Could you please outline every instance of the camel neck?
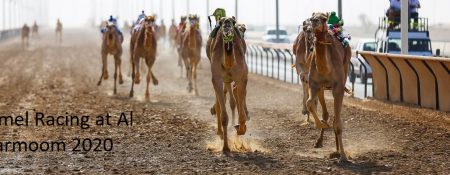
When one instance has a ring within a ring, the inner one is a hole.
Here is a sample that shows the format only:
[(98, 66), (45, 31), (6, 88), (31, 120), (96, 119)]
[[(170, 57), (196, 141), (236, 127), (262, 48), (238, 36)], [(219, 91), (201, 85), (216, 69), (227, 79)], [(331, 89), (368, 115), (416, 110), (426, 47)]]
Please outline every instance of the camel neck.
[(316, 34), (316, 42), (314, 45), (314, 50), (316, 61), (316, 67), (319, 73), (321, 74), (325, 74), (329, 72), (327, 61), (327, 45), (325, 42), (325, 33), (321, 34)]

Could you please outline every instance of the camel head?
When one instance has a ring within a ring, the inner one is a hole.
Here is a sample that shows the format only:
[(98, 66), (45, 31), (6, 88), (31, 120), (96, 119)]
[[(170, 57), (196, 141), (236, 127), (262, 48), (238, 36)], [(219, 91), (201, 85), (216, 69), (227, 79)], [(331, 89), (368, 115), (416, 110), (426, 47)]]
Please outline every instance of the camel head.
[(155, 29), (154, 31), (155, 21), (156, 20), (155, 16), (146, 16), (143, 23), (143, 28), (144, 26), (145, 30), (144, 47), (146, 48), (151, 48), (152, 38), (154, 38)]
[(195, 29), (198, 29), (199, 27), (199, 16), (195, 14), (191, 15), (189, 15), (189, 22), (190, 26), (194, 26)]
[(117, 32), (115, 24), (107, 22), (105, 28), (104, 36), (106, 41), (106, 45), (111, 48), (113, 48), (115, 44), (117, 38), (116, 33), (117, 35)]
[(328, 27), (327, 22), (329, 14), (327, 13), (315, 12), (317, 13), (313, 13), (312, 17), (310, 18), (312, 31), (316, 34), (321, 33), (325, 33), (328, 31)]
[(303, 26), (302, 29), (305, 35), (305, 41), (307, 49), (307, 51), (311, 52), (313, 50), (314, 46), (313, 44), (314, 38), (313, 30), (311, 24), (311, 19), (308, 19), (303, 22)]
[(187, 18), (187, 16), (181, 16), (180, 19), (180, 23), (185, 23)]
[(220, 31), (222, 35), (223, 41), (227, 47), (226, 48), (227, 51), (229, 51), (232, 49), (232, 45), (234, 37), (234, 27), (236, 23), (236, 22), (233, 18), (229, 17), (222, 17), (219, 23), (221, 27)]

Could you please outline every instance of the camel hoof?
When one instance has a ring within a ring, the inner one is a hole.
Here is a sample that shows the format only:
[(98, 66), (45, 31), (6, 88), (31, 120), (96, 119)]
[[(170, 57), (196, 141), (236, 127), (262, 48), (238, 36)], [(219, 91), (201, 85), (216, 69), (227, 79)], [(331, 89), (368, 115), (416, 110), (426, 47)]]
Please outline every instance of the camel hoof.
[(246, 132), (246, 125), (245, 124), (243, 125), (236, 125), (234, 126), (237, 131), (237, 135), (244, 135)]
[(100, 86), (101, 85), (101, 81), (100, 80), (97, 84), (97, 86)]
[(132, 98), (133, 98), (134, 94), (135, 93), (131, 92), (130, 93), (129, 97)]
[(116, 95), (117, 94), (117, 90), (115, 89), (114, 88), (113, 94)]
[(153, 79), (152, 82), (155, 86), (159, 84), (159, 81), (157, 79)]
[(341, 158), (341, 156), (339, 152), (334, 152), (330, 154), (329, 157), (331, 159), (337, 158)]
[(310, 113), (306, 110), (302, 110), (302, 114), (305, 115), (309, 114)]
[(148, 101), (150, 98), (150, 94), (146, 93), (145, 95), (145, 99)]
[(134, 83), (137, 84), (141, 83), (140, 82), (140, 80), (139, 79), (135, 79)]
[(323, 146), (323, 141), (321, 140), (317, 140), (314, 146), (314, 148), (322, 148)]
[(231, 156), (231, 154), (230, 150), (228, 146), (224, 146), (222, 150), (223, 154), (227, 156)]
[(342, 164), (346, 164), (351, 163), (345, 156), (341, 156), (339, 160), (339, 163)]
[(119, 84), (123, 84), (124, 82), (122, 78), (119, 78)]
[(216, 115), (216, 112), (214, 107), (213, 106), (210, 110), (211, 115)]
[(322, 120), (321, 119), (320, 123), (316, 123), (316, 129), (325, 129), (330, 128), (330, 125), (326, 122)]

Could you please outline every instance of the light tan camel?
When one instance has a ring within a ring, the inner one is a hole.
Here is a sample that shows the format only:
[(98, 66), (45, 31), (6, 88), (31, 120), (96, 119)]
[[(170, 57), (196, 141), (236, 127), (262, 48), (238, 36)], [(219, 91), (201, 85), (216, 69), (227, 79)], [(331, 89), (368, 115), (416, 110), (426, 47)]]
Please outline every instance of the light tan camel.
[[(236, 100), (235, 96), (237, 88), (236, 89), (236, 84), (234, 84), (232, 90), (232, 94), (231, 92), (229, 96), (230, 104), (229, 102), (230, 106), (232, 115), (232, 120), (231, 124), (232, 126), (236, 124), (235, 120)], [(245, 35), (246, 27), (244, 24), (236, 24), (235, 27), (239, 30), (240, 34), (243, 37)], [(209, 38), (207, 42), (207, 47), (206, 49), (209, 54), (207, 54), (207, 57), (211, 60), (210, 58), (211, 56), (210, 48), (211, 44), (213, 38)], [(249, 122), (250, 118), (247, 108), (246, 102), (244, 102), (244, 108), (246, 115), (247, 118), (245, 119)], [(211, 108), (210, 111), (212, 115), (216, 115), (215, 106), (219, 104), (215, 103)], [(226, 87), (224, 90), (224, 95), (226, 98), (228, 91)], [(244, 45), (244, 52), (246, 52), (246, 45)], [(228, 85), (230, 84), (226, 84), (224, 85)], [(227, 88), (230, 89), (232, 88)]]
[(158, 34), (161, 40), (162, 39), (164, 42), (165, 40), (167, 31), (166, 27), (164, 23), (164, 20), (161, 20), (161, 25), (160, 23)]
[[(117, 90), (116, 85), (117, 81), (117, 75), (119, 79), (119, 84), (123, 84), (122, 72), (121, 67), (121, 59), (122, 51), (123, 36), (117, 30), (115, 25), (113, 24), (109, 24), (107, 23), (105, 30), (103, 34), (102, 41), (101, 53), (102, 57), (102, 73), (100, 78), (98, 82), (98, 86), (100, 86), (102, 81), (102, 78), (106, 80), (108, 77), (107, 62), (107, 58), (108, 54), (110, 54), (114, 56), (115, 65), (114, 74), (114, 94), (117, 94)], [(117, 74), (117, 70), (118, 71), (118, 75)]]
[(177, 29), (177, 28), (175, 24), (175, 20), (173, 18), (172, 21), (170, 28), (169, 26), (169, 38), (171, 46), (175, 48), (176, 46)]
[(192, 92), (193, 89), (196, 95), (198, 95), (197, 80), (197, 71), (198, 65), (200, 61), (201, 56), (202, 40), (201, 32), (199, 28), (199, 17), (196, 15), (190, 15), (188, 20), (189, 24), (183, 36), (180, 48), (181, 48), (181, 56), (183, 60), (186, 70), (187, 74), (188, 84), (187, 88), (188, 92)]
[(134, 91), (134, 84), (140, 84), (140, 75), (139, 66), (141, 58), (144, 58), (145, 62), (147, 66), (146, 89), (145, 97), (148, 101), (150, 97), (149, 88), (149, 83), (151, 79), (154, 85), (158, 85), (158, 80), (154, 75), (152, 71), (152, 67), (156, 59), (157, 40), (156, 37), (157, 34), (155, 30), (155, 16), (146, 16), (144, 20), (140, 23), (140, 27), (137, 31), (133, 31), (130, 43), (130, 51), (132, 66), (132, 83), (130, 93), (130, 97), (133, 97)]
[(35, 21), (32, 27), (32, 38), (35, 38), (35, 40), (38, 36), (39, 35), (38, 30), (38, 26), (36, 22)]
[(314, 106), (314, 102), (318, 96), (318, 92), (322, 89), (331, 89), (334, 99), (334, 114), (335, 116), (333, 124), (336, 140), (337, 153), (340, 154), (340, 162), (346, 162), (347, 158), (345, 154), (342, 139), (342, 134), (343, 126), (341, 118), (341, 112), (345, 89), (345, 84), (347, 77), (348, 66), (351, 55), (351, 51), (349, 47), (345, 48), (343, 46), (333, 35), (329, 33), (327, 24), (328, 14), (322, 13), (313, 13), (311, 20), (311, 26), (315, 36), (314, 43), (314, 49), (311, 55), (312, 59), (308, 76), (308, 80), (310, 95), (307, 101), (307, 107), (309, 112), (313, 115), (315, 122), (317, 128), (328, 128), (329, 126), (326, 121), (319, 120)]
[[(306, 106), (306, 102), (309, 97), (309, 92), (308, 77), (310, 66), (312, 60), (311, 56), (310, 56), (313, 50), (314, 45), (313, 44), (314, 36), (309, 19), (308, 19), (303, 22), (302, 30), (295, 40), (293, 47), (293, 51), (296, 57), (295, 68), (296, 66), (297, 73), (300, 77), (302, 84), (303, 93), (303, 97), (302, 106), (303, 106), (302, 113), (303, 115), (307, 114), (307, 121), (309, 121), (309, 113)], [(328, 121), (329, 117), (329, 114), (327, 110), (324, 95), (324, 90), (325, 89), (321, 88), (318, 93), (318, 99), (321, 105), (322, 109), (322, 120)], [(321, 129), (321, 133), (315, 145), (316, 148), (322, 147), (324, 129)], [(315, 105), (314, 108), (317, 108), (317, 102), (314, 102)]]
[(29, 45), (29, 41), (30, 29), (27, 24), (24, 24), (21, 31), (22, 48), (22, 49), (26, 49)]
[(62, 34), (63, 26), (60, 20), (60, 19), (57, 20), (56, 29), (56, 41), (60, 43), (62, 43)]
[[(247, 65), (245, 61), (245, 41), (240, 37), (240, 33), (235, 28), (235, 21), (233, 18), (225, 17), (219, 21), (220, 29), (214, 38), (210, 38), (207, 47), (209, 47), (207, 55), (210, 55), (212, 78), (212, 82), (216, 96), (216, 101), (215, 110), (218, 120), (218, 125), (217, 134), (224, 140), (223, 151), (226, 155), (230, 152), (227, 133), (228, 117), (225, 105), (224, 85), (230, 95), (236, 98), (239, 117), (239, 125), (235, 126), (238, 135), (244, 135), (246, 132), (246, 121), (247, 115), (245, 111), (246, 87), (248, 79), (248, 74)], [(233, 94), (232, 85), (233, 81), (236, 89)]]

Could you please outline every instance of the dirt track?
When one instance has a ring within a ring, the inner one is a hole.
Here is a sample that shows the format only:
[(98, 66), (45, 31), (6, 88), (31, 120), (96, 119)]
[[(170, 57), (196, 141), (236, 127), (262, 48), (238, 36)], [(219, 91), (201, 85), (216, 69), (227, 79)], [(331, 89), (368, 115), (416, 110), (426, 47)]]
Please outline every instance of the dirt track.
[[(169, 49), (160, 49), (154, 68), (155, 76), (159, 78), (160, 86), (151, 86), (151, 102), (144, 101), (144, 83), (138, 84), (134, 99), (128, 98), (130, 78), (126, 76), (128, 72), (128, 41), (123, 42), (125, 53), (123, 61), (125, 84), (118, 86), (118, 95), (112, 95), (112, 77), (97, 88), (96, 83), (100, 75), (100, 35), (92, 30), (70, 30), (65, 33), (63, 45), (55, 45), (53, 33), (47, 33), (39, 40), (31, 42), (31, 48), (22, 52), (18, 38), (0, 44), (0, 115), (22, 114), (26, 111), (39, 111), (51, 115), (63, 115), (67, 112), (75, 114), (101, 115), (108, 112), (116, 115), (123, 111), (134, 111), (134, 127), (104, 127), (92, 126), (87, 130), (82, 130), (78, 127), (14, 127), (0, 126), (0, 142), (9, 141), (31, 141), (70, 140), (76, 137), (85, 138), (112, 138), (114, 142), (113, 152), (42, 152), (2, 153), (0, 160), (0, 173), (87, 173), (91, 174), (106, 173), (146, 174), (161, 173), (175, 174), (180, 172), (208, 174), (221, 172), (251, 174), (310, 174), (314, 173), (337, 174), (367, 174), (378, 173), (401, 174), (450, 174), (450, 114), (426, 109), (383, 103), (377, 101), (346, 98), (342, 116), (344, 120), (344, 145), (353, 163), (340, 165), (335, 159), (329, 159), (328, 155), (335, 150), (334, 135), (331, 130), (325, 133), (324, 147), (319, 149), (312, 148), (319, 131), (306, 122), (304, 117), (300, 115), (300, 87), (258, 76), (250, 75), (248, 90), (248, 104), (251, 120), (248, 124), (248, 131), (246, 136), (230, 138), (235, 152), (232, 157), (223, 156), (220, 151), (221, 145), (219, 138), (215, 135), (216, 119), (208, 113), (214, 100), (208, 61), (203, 60), (199, 75), (199, 96), (186, 93), (187, 80), (180, 77), (176, 55)], [(113, 59), (109, 58), (109, 76), (113, 75)], [(327, 105), (331, 108), (333, 104), (329, 100)], [(234, 129), (228, 128), (234, 134)]]

